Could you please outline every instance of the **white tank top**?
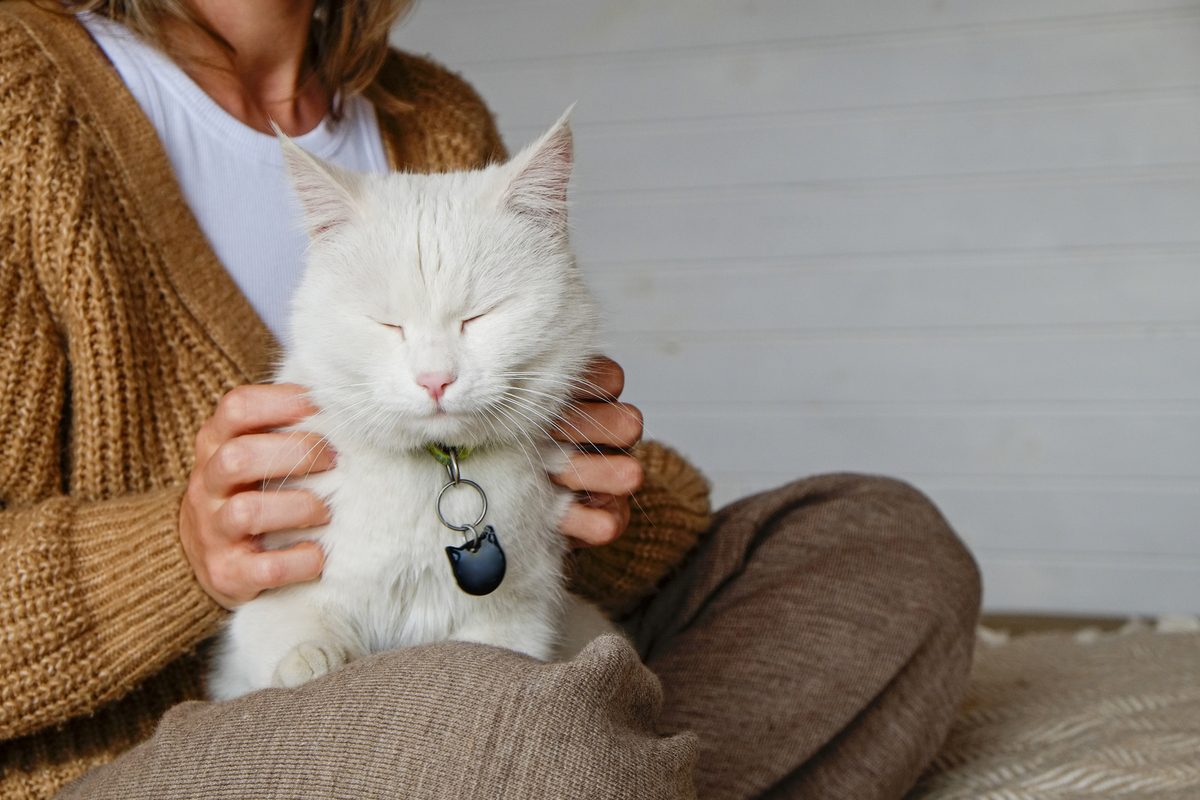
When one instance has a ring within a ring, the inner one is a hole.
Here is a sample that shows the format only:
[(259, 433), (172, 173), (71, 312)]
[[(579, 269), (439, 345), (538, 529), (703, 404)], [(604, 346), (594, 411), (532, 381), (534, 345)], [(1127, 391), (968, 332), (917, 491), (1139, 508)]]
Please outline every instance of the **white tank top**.
[[(268, 327), (286, 344), (289, 300), (300, 279), (307, 242), (301, 209), (286, 176), (279, 144), (273, 136), (255, 131), (223, 110), (165, 54), (144, 42), (122, 24), (88, 12), (77, 16), (113, 64), (125, 84), (157, 131), (188, 203), (217, 256)], [(356, 96), (345, 103), (345, 114), (338, 123), (328, 119), (294, 141), (312, 154), (350, 170), (382, 173), (389, 169), (382, 139), (371, 103)]]

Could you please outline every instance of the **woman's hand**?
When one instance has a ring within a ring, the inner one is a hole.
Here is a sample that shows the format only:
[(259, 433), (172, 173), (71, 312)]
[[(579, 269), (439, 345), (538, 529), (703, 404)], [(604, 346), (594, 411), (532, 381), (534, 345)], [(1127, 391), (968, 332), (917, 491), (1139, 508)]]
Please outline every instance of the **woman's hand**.
[(579, 446), (570, 456), (570, 464), (566, 470), (550, 477), (557, 483), (579, 493), (558, 525), (560, 530), (575, 541), (578, 546), (599, 545), (612, 542), (624, 532), (630, 520), (629, 496), (641, 486), (643, 473), (640, 462), (621, 451), (632, 447), (641, 439), (643, 428), (641, 412), (632, 405), (618, 402), (624, 383), (623, 371), (617, 363), (605, 357), (597, 357), (583, 377), (583, 383), (591, 389), (577, 394), (573, 405), (564, 413), (554, 434), (556, 439)]
[(256, 597), (262, 590), (319, 577), (324, 563), (323, 550), (314, 542), (304, 542), (287, 549), (264, 551), (259, 548), (258, 535), (270, 531), (318, 526), (329, 522), (329, 508), (312, 493), (301, 490), (261, 491), (261, 481), (327, 470), (333, 465), (334, 455), (323, 439), (312, 433), (271, 431), (303, 421), (317, 410), (304, 397), (304, 388), (289, 384), (241, 386), (229, 392), (196, 436), (196, 460), (180, 512), (180, 538), (185, 552), (201, 586), (219, 604), (230, 609)]

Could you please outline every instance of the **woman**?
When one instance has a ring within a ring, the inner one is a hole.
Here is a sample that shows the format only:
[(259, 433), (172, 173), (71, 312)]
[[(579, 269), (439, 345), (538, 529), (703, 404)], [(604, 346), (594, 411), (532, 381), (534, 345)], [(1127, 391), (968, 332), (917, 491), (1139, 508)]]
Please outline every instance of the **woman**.
[[(311, 414), (299, 387), (262, 385), (276, 340), (267, 324), (299, 265), (283, 230), (257, 229), (226, 208), (260, 188), (264, 167), (247, 160), (240, 187), (205, 181), (267, 140), (270, 120), (292, 136), (342, 137), (361, 164), (427, 171), (476, 167), (504, 155), (492, 119), (468, 86), (427, 61), (386, 51), (386, 32), (405, 4), (300, 0), (101, 0), (71, 4), (98, 12), (84, 22), (23, 0), (0, 6), (0, 319), (4, 325), (0, 513), (0, 717), (6, 796), (47, 797), (87, 769), (129, 752), (69, 787), (75, 796), (373, 796), (688, 797), (697, 739), (656, 733), (699, 732), (694, 778), (701, 797), (899, 797), (911, 785), (943, 735), (966, 677), (979, 580), (969, 555), (925, 498), (896, 482), (844, 475), (812, 479), (732, 505), (709, 528), (703, 480), (668, 450), (648, 444), (626, 457), (642, 430), (636, 410), (620, 402), (620, 368), (598, 361), (594, 377), (605, 390), (571, 419), (589, 441), (559, 481), (587, 496), (561, 521), (564, 534), (596, 547), (578, 550), (575, 586), (620, 619), (663, 689), (620, 641), (603, 640), (570, 665), (547, 666), (478, 646), (448, 644), (383, 654), (294, 691), (262, 693), (225, 704), (177, 706), (140, 748), (168, 707), (199, 695), (200, 645), (228, 609), (268, 588), (320, 575), (318, 547), (258, 553), (253, 537), (264, 530), (322, 524), (327, 512), (311, 495), (252, 491), (260, 480), (297, 469), (330, 469), (330, 458), (303, 441), (281, 460), (278, 429)], [(135, 65), (154, 62), (125, 31), (134, 30), (171, 60), (138, 73)], [(639, 515), (631, 521), (627, 496), (638, 486)]]

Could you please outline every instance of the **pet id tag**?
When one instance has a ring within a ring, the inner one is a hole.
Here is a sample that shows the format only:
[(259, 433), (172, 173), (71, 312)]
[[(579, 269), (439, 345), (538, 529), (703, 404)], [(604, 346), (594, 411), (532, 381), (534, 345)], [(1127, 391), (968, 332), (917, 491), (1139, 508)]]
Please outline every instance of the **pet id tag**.
[(449, 546), (445, 548), (456, 581), (461, 589), (468, 594), (475, 596), (487, 595), (499, 587), (505, 575), (506, 569), (506, 559), (493, 528), (489, 525), (483, 529), (482, 534), (476, 533), (474, 539), (460, 546)]
[[(493, 527), (488, 524), (481, 533), (477, 529), (487, 514), (487, 498), (482, 488), (473, 481), (462, 478), (459, 469), (457, 448), (446, 447), (434, 449), (434, 454), (444, 453), (446, 457), (445, 465), (450, 478), (449, 482), (443, 486), (437, 497), (436, 508), (440, 520), (447, 528), (463, 533), (470, 531), (471, 539), (461, 546), (449, 546), (445, 548), (455, 580), (465, 593), (475, 596), (481, 596), (489, 594), (499, 587), (506, 574), (506, 559)], [(441, 506), (443, 498), (448, 490), (465, 486), (478, 493), (482, 508), (475, 522), (462, 525), (455, 524), (446, 519)]]

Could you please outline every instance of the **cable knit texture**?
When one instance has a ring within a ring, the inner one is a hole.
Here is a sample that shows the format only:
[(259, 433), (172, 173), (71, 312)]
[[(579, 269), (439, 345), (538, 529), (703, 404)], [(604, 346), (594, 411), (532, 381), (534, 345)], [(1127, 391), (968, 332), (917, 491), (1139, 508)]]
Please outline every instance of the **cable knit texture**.
[[(147, 737), (167, 707), (200, 694), (202, 661), (194, 652), (225, 614), (198, 586), (177, 539), (180, 498), (192, 465), (194, 434), (229, 388), (266, 377), (276, 344), (212, 252), (179, 191), (155, 131), (92, 42), (73, 19), (15, 0), (0, 4), (0, 555), (0, 797), (47, 798), (67, 781)], [(624, 609), (649, 592), (695, 542), (708, 520), (707, 488), (694, 470), (665, 448), (647, 445), (639, 451), (648, 475), (630, 531), (617, 544), (579, 555), (576, 587), (612, 611)], [(426, 60), (393, 52), (377, 80), (412, 110), (380, 120), (393, 167), (425, 172), (469, 168), (506, 157), (489, 112), (467, 84)]]
[(646, 478), (631, 505), (630, 532), (609, 546), (576, 550), (571, 572), (571, 587), (576, 593), (593, 601), (615, 618), (623, 616), (649, 595), (679, 567), (697, 542), (697, 532), (706, 530), (711, 522), (709, 507), (709, 484), (696, 470), (674, 451), (657, 442), (643, 442), (633, 452), (643, 465)]

